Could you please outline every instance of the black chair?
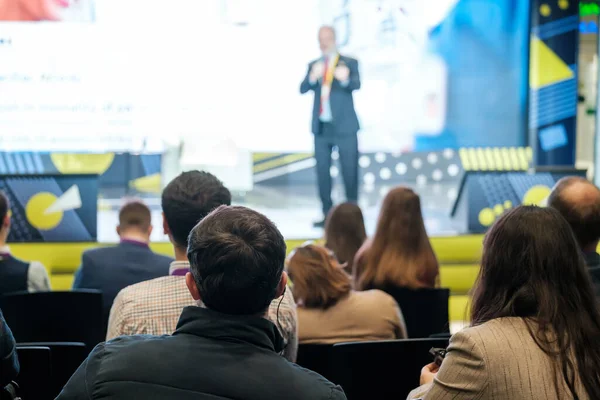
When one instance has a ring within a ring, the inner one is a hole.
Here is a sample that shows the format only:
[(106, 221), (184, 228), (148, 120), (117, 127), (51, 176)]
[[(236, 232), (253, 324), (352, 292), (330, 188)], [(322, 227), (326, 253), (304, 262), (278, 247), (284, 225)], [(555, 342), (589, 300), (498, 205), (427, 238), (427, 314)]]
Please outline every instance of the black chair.
[(51, 393), (54, 399), (57, 396), (73, 374), (86, 358), (89, 353), (85, 344), (80, 342), (42, 342), (38, 343), (17, 343), (20, 348), (29, 347), (37, 347), (41, 346), (49, 348), (51, 353), (51, 378), (52, 384)]
[(301, 344), (298, 346), (297, 359), (296, 363), (302, 367), (318, 373), (329, 380), (334, 381), (333, 373), (330, 367), (330, 361), (333, 345), (329, 344)]
[(20, 388), (18, 392), (20, 396), (23, 400), (38, 400), (55, 399), (52, 394), (51, 375), (51, 355), (49, 347), (21, 347), (17, 346), (17, 353), (20, 365), (20, 372), (15, 380)]
[(100, 291), (84, 290), (85, 291), (61, 292), (17, 293), (0, 297), (0, 308), (17, 342), (83, 342), (90, 352), (96, 344), (104, 340), (102, 316), (102, 295)]
[(450, 289), (429, 289), (427, 288), (414, 290), (406, 288), (395, 287), (385, 289), (397, 302), (403, 314), (407, 328), (408, 338), (426, 338), (433, 334), (449, 333), (449, 315), (448, 306), (450, 293)]
[(346, 343), (334, 345), (331, 354), (332, 367), (335, 372), (335, 383), (341, 385), (349, 400), (394, 399), (405, 399), (411, 391), (419, 386), (421, 368), (433, 361), (433, 356), (428, 353), (432, 347), (441, 348), (446, 348), (449, 342), (444, 339), (406, 339), (404, 340)]

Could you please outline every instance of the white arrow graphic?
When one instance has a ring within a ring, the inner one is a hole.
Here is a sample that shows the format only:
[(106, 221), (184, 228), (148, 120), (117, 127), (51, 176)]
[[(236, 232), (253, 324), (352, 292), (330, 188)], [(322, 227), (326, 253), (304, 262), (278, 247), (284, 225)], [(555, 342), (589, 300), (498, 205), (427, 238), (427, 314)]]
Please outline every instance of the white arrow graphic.
[(76, 209), (81, 207), (82, 202), (79, 189), (77, 185), (73, 185), (49, 207), (43, 212), (46, 215), (53, 213)]

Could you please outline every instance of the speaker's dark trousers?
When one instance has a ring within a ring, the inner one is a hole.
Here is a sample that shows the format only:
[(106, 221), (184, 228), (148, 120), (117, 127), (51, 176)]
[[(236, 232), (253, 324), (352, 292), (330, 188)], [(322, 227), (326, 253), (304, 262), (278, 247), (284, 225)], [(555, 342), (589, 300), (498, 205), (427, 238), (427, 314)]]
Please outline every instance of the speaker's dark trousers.
[(358, 202), (358, 174), (359, 170), (358, 165), (358, 160), (359, 156), (357, 132), (341, 133), (336, 132), (332, 124), (322, 122), (320, 125), (320, 132), (314, 135), (315, 142), (314, 147), (319, 194), (322, 204), (324, 216), (326, 216), (333, 205), (331, 196), (332, 186), (331, 168), (332, 152), (334, 145), (338, 148), (339, 159), (346, 195), (347, 201), (352, 202)]

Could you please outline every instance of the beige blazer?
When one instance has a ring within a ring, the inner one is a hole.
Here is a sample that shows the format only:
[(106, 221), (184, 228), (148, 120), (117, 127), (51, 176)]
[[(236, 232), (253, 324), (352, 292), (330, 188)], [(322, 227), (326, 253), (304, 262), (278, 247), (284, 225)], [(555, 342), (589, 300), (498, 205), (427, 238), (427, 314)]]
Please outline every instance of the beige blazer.
[(406, 338), (406, 329), (403, 316), (395, 300), (387, 294), (379, 290), (369, 290), (361, 292), (351, 291), (350, 294), (328, 309), (307, 308), (299, 306), (297, 310), (298, 318), (298, 339), (300, 344), (330, 344), (344, 342), (381, 340), (387, 340), (401, 338)]
[[(433, 383), (422, 386), (411, 393), (408, 398), (468, 400), (507, 399), (513, 400), (526, 399), (555, 400), (572, 398), (561, 375), (558, 381), (560, 386), (558, 395), (553, 380), (552, 359), (537, 346), (527, 329), (525, 322), (522, 318), (499, 318), (476, 327), (467, 328), (454, 335), (451, 339), (447, 354)], [(580, 400), (589, 399), (581, 383), (577, 382), (577, 389)]]

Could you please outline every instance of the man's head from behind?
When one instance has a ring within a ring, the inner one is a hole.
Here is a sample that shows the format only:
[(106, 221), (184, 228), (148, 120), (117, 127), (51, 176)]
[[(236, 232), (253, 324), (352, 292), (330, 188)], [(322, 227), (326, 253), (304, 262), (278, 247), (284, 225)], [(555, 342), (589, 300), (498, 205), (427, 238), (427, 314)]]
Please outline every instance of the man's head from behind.
[(188, 255), (191, 273), (185, 277), (194, 300), (201, 300), (207, 308), (226, 314), (241, 315), (265, 314), (272, 300), (283, 294), (287, 281), (287, 275), (283, 271), (286, 253), (285, 241), (276, 226), (264, 215), (244, 207), (222, 206), (212, 212), (193, 228), (189, 238)]
[(10, 209), (10, 203), (7, 197), (3, 191), (0, 191), (0, 241), (4, 242), (7, 238), (9, 233), (10, 227), (10, 217), (9, 213)]
[(189, 171), (181, 174), (170, 182), (163, 191), (161, 200), (164, 219), (163, 224), (165, 234), (168, 234), (174, 246), (183, 249), (187, 248), (189, 235), (194, 226), (210, 212), (219, 206), (231, 204), (231, 195), (228, 189), (213, 175), (207, 172), (199, 171)]
[(570, 225), (582, 250), (588, 252), (595, 251), (600, 237), (600, 190), (590, 182), (583, 178), (579, 177), (567, 177), (560, 180), (553, 189), (548, 199), (548, 206), (558, 210)]
[(121, 208), (119, 212), (119, 224), (117, 227), (117, 233), (122, 238), (132, 238), (149, 241), (152, 232), (151, 217), (151, 212), (147, 205), (142, 200), (128, 200)]

